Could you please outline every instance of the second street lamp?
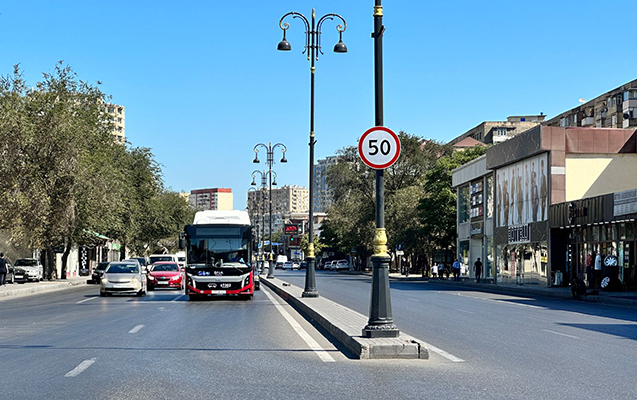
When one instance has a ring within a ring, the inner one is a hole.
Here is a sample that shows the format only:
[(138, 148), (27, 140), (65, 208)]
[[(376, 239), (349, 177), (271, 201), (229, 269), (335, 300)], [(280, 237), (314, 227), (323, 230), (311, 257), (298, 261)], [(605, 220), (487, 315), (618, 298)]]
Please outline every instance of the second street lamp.
[[(286, 163), (285, 153), (287, 149), (285, 145), (281, 143), (277, 143), (273, 145), (271, 142), (267, 145), (261, 142), (254, 146), (255, 157), (252, 163), (259, 163), (258, 155), (259, 147), (263, 147), (267, 153), (267, 158), (266, 162), (268, 166), (268, 170), (267, 173), (269, 177), (269, 228), (270, 250), (270, 258), (267, 278), (269, 279), (274, 278), (274, 256), (272, 242), (273, 244), (272, 225), (272, 186), (276, 184), (276, 173), (272, 170), (272, 166), (274, 163), (274, 152), (276, 148), (281, 148), (282, 154), (281, 163)], [(264, 179), (264, 174), (260, 171), (256, 171), (252, 173), (253, 180), (252, 185), (256, 185), (254, 178), (254, 174), (257, 172), (262, 174), (262, 183)], [(272, 178), (273, 173), (275, 177), (273, 184)]]
[(332, 13), (323, 16), (316, 20), (315, 11), (316, 10), (312, 9), (311, 21), (301, 14), (296, 12), (289, 12), (282, 17), (279, 23), (280, 28), (283, 30), (283, 40), (277, 45), (277, 50), (283, 51), (287, 51), (291, 50), (291, 45), (286, 38), (286, 32), (289, 28), (289, 24), (283, 21), (289, 16), (301, 19), (304, 23), (306, 28), (305, 32), (306, 36), (305, 47), (303, 53), (307, 53), (307, 57), (311, 64), (310, 70), (311, 74), (310, 116), (309, 155), (309, 219), (308, 248), (305, 287), (302, 297), (318, 297), (319, 295), (316, 285), (315, 270), (315, 259), (313, 237), (313, 222), (314, 218), (313, 211), (314, 161), (314, 147), (315, 143), (314, 124), (314, 113), (315, 61), (318, 60), (319, 54), (323, 54), (320, 43), (321, 37), (321, 28), (323, 23), (327, 20), (339, 19), (343, 22), (335, 27), (339, 33), (339, 41), (334, 47), (334, 52), (339, 53), (347, 53), (347, 48), (342, 39), (342, 34), (346, 29), (347, 25), (344, 19), (340, 15)]

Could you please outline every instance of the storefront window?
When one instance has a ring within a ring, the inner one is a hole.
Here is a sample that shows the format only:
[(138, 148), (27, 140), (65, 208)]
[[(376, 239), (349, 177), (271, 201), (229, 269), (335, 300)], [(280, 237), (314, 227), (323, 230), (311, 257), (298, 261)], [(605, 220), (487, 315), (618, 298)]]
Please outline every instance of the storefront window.
[(484, 273), (486, 278), (491, 278), (493, 275), (493, 240), (490, 236), (485, 236), (486, 259), (485, 262), (485, 271)]
[(634, 222), (630, 222), (626, 224), (626, 237), (629, 241), (630, 240), (634, 238)]
[(460, 241), (458, 249), (458, 260), (461, 265), (461, 274), (464, 275), (468, 272), (468, 266), (470, 261), (469, 257), (469, 253), (470, 241)]
[(599, 242), (600, 237), (599, 236), (599, 226), (593, 226), (592, 228), (593, 238), (593, 242)]
[(470, 200), (469, 185), (465, 185), (458, 190), (459, 195), (458, 202), (458, 218), (460, 223), (464, 223), (469, 221), (470, 213)]
[(607, 239), (607, 234), (606, 236), (607, 231), (606, 226), (602, 226), (604, 225), (600, 226), (599, 225), (600, 237), (600, 241), (605, 242)]

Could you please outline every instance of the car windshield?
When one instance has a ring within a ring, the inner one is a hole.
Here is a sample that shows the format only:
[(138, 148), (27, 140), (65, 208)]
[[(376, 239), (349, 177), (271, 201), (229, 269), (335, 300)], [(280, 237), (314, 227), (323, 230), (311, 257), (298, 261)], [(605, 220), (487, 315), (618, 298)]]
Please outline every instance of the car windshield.
[(19, 259), (15, 261), (15, 266), (36, 266), (38, 265), (38, 261), (34, 259)]
[(141, 265), (146, 265), (146, 261), (145, 258), (139, 257), (134, 257), (133, 259), (138, 261)]
[(168, 261), (173, 261), (173, 257), (171, 256), (151, 256), (150, 259), (150, 263), (152, 264), (157, 262)]
[(96, 270), (100, 271), (106, 269), (106, 267), (107, 267), (109, 263), (99, 263), (97, 267), (96, 266)]
[(132, 273), (134, 274), (139, 272), (139, 270), (138, 266), (131, 264), (110, 264), (106, 270), (105, 272), (108, 273)]
[(176, 264), (157, 264), (152, 267), (152, 271), (155, 272), (174, 272), (179, 271), (178, 265)]

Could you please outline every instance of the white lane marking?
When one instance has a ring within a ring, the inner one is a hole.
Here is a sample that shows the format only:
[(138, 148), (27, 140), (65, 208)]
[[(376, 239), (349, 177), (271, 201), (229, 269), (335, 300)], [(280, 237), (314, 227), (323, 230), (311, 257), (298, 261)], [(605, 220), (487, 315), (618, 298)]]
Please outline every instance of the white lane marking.
[(267, 291), (263, 291), (281, 314), (290, 324), (297, 333), (319, 357), (323, 362), (335, 362), (331, 355), (324, 350), (292, 317), (274, 297)]
[(92, 297), (76, 302), (76, 304), (80, 304), (94, 299), (98, 297)]
[(460, 363), (465, 362), (465, 360), (459, 358), (449, 353), (430, 344), (425, 342), (421, 342), (428, 348), (428, 350), (435, 352), (441, 356), (446, 358), (453, 362)]
[(143, 324), (140, 324), (131, 329), (128, 333), (134, 334), (140, 331), (144, 326)]
[(93, 359), (85, 360), (80, 363), (77, 367), (65, 374), (65, 377), (75, 377), (82, 373), (84, 371), (93, 364), (96, 360), (96, 358), (91, 358)]
[(172, 302), (176, 302), (180, 299), (186, 296), (185, 294), (178, 296), (172, 300), (170, 301)]
[(470, 314), (475, 314), (475, 312), (473, 312), (461, 309), (456, 309), (456, 311), (462, 312)]
[(542, 329), (543, 331), (548, 332), (554, 334), (563, 336), (575, 339), (580, 339), (580, 337), (575, 336), (562, 333), (545, 329)]
[(167, 308), (163, 307), (159, 307), (160, 312), (161, 311), (163, 311)]

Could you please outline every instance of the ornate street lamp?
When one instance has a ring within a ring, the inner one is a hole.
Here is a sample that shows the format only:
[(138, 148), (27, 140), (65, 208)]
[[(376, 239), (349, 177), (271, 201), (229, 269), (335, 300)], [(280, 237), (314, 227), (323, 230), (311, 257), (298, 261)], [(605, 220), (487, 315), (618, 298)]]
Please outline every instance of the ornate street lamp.
[(289, 16), (301, 19), (305, 25), (306, 40), (303, 53), (307, 53), (307, 59), (311, 61), (310, 122), (309, 149), (309, 223), (307, 265), (306, 272), (305, 287), (302, 297), (318, 297), (319, 294), (316, 288), (315, 267), (315, 258), (313, 240), (313, 209), (314, 161), (314, 146), (316, 142), (314, 136), (314, 106), (315, 68), (314, 63), (318, 60), (319, 54), (323, 54), (320, 43), (321, 37), (321, 28), (323, 23), (327, 20), (339, 19), (343, 22), (335, 27), (339, 33), (339, 41), (334, 47), (334, 52), (339, 53), (347, 53), (347, 48), (342, 39), (342, 34), (346, 29), (347, 25), (344, 19), (340, 15), (332, 13), (324, 15), (316, 21), (315, 10), (312, 8), (312, 13), (311, 22), (302, 14), (295, 12), (289, 12), (282, 17), (279, 23), (280, 28), (283, 30), (283, 40), (278, 44), (277, 49), (281, 51), (287, 51), (291, 50), (291, 46), (286, 37), (286, 32), (289, 28), (289, 24), (283, 20)]
[[(272, 166), (274, 163), (274, 150), (277, 148), (281, 148), (282, 152), (282, 157), (280, 161), (282, 163), (287, 163), (287, 159), (285, 157), (285, 153), (287, 149), (285, 145), (281, 143), (277, 143), (273, 145), (270, 143), (267, 145), (263, 143), (259, 143), (254, 146), (255, 157), (252, 163), (259, 163), (258, 155), (259, 147), (263, 147), (267, 153), (267, 160), (266, 162), (268, 166), (267, 175), (269, 178), (269, 229), (270, 247), (269, 266), (267, 278), (269, 279), (274, 278), (274, 263), (272, 227), (272, 186), (277, 184), (276, 181), (276, 173), (272, 170)], [(261, 174), (262, 186), (264, 183), (266, 170), (265, 172), (258, 171), (254, 171), (252, 175), (253, 179), (252, 185), (256, 185), (254, 174), (257, 172)], [(274, 175), (274, 183), (272, 177), (273, 173)]]

